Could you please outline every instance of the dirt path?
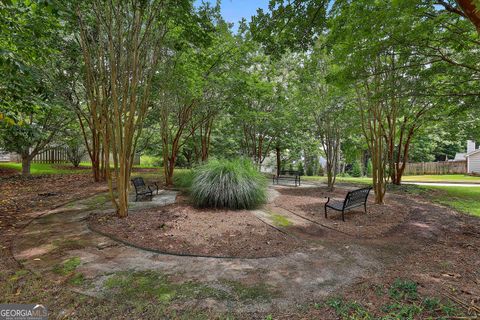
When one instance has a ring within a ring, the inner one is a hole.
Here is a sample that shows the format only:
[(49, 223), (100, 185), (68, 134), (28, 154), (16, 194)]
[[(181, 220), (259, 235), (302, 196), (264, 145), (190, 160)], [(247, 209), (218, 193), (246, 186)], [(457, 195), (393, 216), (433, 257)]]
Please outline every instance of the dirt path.
[[(347, 284), (366, 272), (380, 269), (382, 265), (376, 254), (368, 248), (354, 244), (346, 245), (341, 241), (322, 243), (319, 232), (318, 243), (314, 242), (307, 251), (294, 253), (279, 257), (256, 259), (226, 259), (185, 257), (158, 254), (130, 247), (94, 233), (87, 227), (86, 218), (91, 212), (92, 200), (87, 200), (56, 210), (47, 215), (36, 219), (19, 234), (13, 248), (14, 257), (28, 268), (41, 272), (51, 270), (67, 259), (73, 257), (80, 257), (81, 265), (77, 270), (96, 283), (93, 290), (88, 294), (101, 294), (101, 290), (96, 292), (108, 275), (116, 272), (130, 270), (154, 270), (169, 275), (181, 275), (183, 280), (190, 280), (213, 284), (231, 280), (247, 283), (265, 283), (275, 292), (282, 293), (273, 298), (271, 303), (251, 305), (251, 303), (229, 306), (237, 311), (243, 308), (247, 311), (264, 311), (274, 307), (285, 308), (297, 303), (319, 299)], [(220, 305), (219, 309), (226, 309), (226, 305)]]
[[(78, 270), (93, 284), (82, 290), (86, 294), (102, 296), (104, 283), (113, 273), (132, 270), (156, 271), (177, 278), (179, 282), (196, 281), (215, 287), (221, 286), (225, 281), (236, 281), (246, 284), (266, 284), (272, 294), (271, 301), (254, 303), (250, 301), (201, 301), (221, 311), (252, 312), (268, 312), (272, 310), (287, 310), (295, 305), (320, 300), (330, 294), (341, 290), (355, 292), (353, 284), (364, 281), (380, 281), (384, 278), (392, 279), (405, 276), (422, 281), (422, 287), (426, 290), (438, 290), (438, 285), (464, 288), (466, 295), (476, 295), (478, 288), (474, 285), (480, 277), (480, 256), (478, 250), (480, 246), (480, 221), (412, 197), (392, 196), (391, 200), (406, 212), (396, 225), (388, 225), (373, 236), (363, 236), (364, 223), (359, 213), (350, 215), (350, 224), (341, 225), (335, 217), (321, 221), (321, 215), (311, 213), (308, 205), (317, 203), (321, 197), (322, 188), (303, 189), (277, 188), (278, 197), (263, 210), (255, 212), (259, 217), (274, 224), (271, 210), (287, 219), (292, 225), (277, 227), (307, 242), (308, 246), (305, 250), (277, 257), (254, 259), (226, 259), (187, 257), (159, 254), (131, 247), (95, 233), (88, 228), (86, 220), (89, 214), (102, 208), (101, 198), (95, 197), (53, 210), (48, 214), (34, 220), (18, 234), (11, 248), (15, 258), (28, 268), (42, 272), (49, 272), (71, 257), (79, 257), (81, 262)], [(450, 273), (461, 276), (443, 276)], [(372, 211), (372, 215), (384, 213)]]

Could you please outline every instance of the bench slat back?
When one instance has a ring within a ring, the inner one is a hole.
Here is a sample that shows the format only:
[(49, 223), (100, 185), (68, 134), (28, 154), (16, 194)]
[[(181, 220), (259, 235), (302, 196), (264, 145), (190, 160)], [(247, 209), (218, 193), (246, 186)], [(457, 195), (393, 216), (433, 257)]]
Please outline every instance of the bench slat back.
[(142, 177), (136, 177), (131, 180), (133, 184), (136, 189), (139, 188), (145, 187), (146, 186), (144, 181)]
[(298, 171), (288, 170), (281, 170), (280, 173), (280, 175), (297, 176), (299, 176), (299, 172)]
[(359, 206), (357, 205), (364, 204), (367, 200), (368, 196), (371, 189), (369, 186), (368, 188), (364, 188), (356, 190), (351, 191), (347, 194), (344, 205), (344, 208), (347, 209), (350, 207)]

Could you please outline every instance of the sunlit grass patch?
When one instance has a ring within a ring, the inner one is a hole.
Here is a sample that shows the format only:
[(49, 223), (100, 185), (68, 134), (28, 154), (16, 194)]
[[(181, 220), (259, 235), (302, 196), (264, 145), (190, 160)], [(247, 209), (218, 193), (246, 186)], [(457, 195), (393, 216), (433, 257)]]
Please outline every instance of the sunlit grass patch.
[(429, 190), (438, 191), (432, 193), (428, 195), (433, 201), (449, 206), (459, 211), (470, 214), (475, 216), (480, 217), (480, 187), (472, 187), (438, 186), (422, 186), (422, 188)]
[(292, 225), (292, 222), (285, 217), (285, 216), (278, 214), (273, 213), (272, 212), (271, 217), (275, 225), (281, 227), (287, 227)]

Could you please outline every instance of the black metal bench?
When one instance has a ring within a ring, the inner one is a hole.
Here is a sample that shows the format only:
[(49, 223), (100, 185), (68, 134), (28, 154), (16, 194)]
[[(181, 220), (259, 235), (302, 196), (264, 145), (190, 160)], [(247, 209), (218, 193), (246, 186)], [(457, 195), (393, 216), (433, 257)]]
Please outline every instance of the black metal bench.
[(279, 181), (294, 181), (296, 187), (301, 185), (301, 177), (298, 171), (287, 170), (281, 171), (280, 171), (280, 175), (275, 175), (272, 177), (273, 181), (272, 181), (274, 185), (276, 180), (277, 184), (279, 184)]
[(368, 187), (369, 188), (364, 188), (355, 190), (348, 192), (346, 196), (344, 201), (334, 200), (330, 200), (330, 196), (325, 204), (325, 218), (327, 218), (327, 208), (330, 208), (334, 210), (341, 211), (342, 213), (342, 220), (345, 221), (344, 215), (345, 211), (358, 207), (363, 205), (365, 213), (368, 211), (366, 206), (369, 193), (372, 188)]
[(138, 201), (139, 197), (153, 197), (153, 193), (155, 190), (157, 195), (158, 194), (159, 188), (157, 183), (155, 182), (148, 185), (146, 185), (143, 178), (141, 177), (137, 177), (132, 179), (131, 180), (133, 185), (134, 185), (136, 197), (135, 196), (135, 201)]

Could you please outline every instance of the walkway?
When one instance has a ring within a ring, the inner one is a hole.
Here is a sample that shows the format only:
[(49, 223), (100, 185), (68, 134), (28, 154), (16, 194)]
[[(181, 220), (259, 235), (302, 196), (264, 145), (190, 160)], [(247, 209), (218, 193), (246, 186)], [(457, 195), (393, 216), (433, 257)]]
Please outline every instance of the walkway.
[[(134, 248), (117, 242), (93, 232), (88, 228), (86, 220), (90, 213), (100, 210), (111, 210), (101, 200), (101, 195), (56, 209), (32, 221), (17, 237), (12, 249), (14, 256), (28, 268), (42, 273), (50, 271), (71, 257), (80, 257), (81, 263), (78, 269), (92, 284), (83, 288), (85, 294), (102, 295), (104, 281), (115, 272), (134, 270), (151, 270), (186, 281), (196, 281), (216, 288), (226, 281), (236, 281), (246, 284), (266, 284), (274, 293), (270, 302), (251, 303), (251, 301), (219, 302), (214, 303), (219, 310), (231, 310), (251, 312), (267, 312), (272, 308), (286, 309), (300, 303), (319, 300), (347, 285), (351, 284), (370, 274), (378, 272), (399, 259), (400, 250), (395, 249), (400, 245), (399, 241), (380, 241), (348, 238), (329, 229), (319, 230), (317, 225), (314, 233), (309, 233), (305, 241), (309, 241), (309, 247), (303, 252), (297, 252), (284, 256), (256, 259), (229, 259), (186, 257), (160, 254)], [(165, 191), (155, 205), (163, 205), (175, 198), (175, 192)], [(410, 227), (398, 228), (404, 238), (406, 232), (413, 232), (419, 228), (414, 222), (410, 222)], [(421, 212), (417, 203), (412, 200), (412, 205)], [(402, 253), (411, 249), (402, 247)], [(259, 217), (266, 213), (260, 209)], [(136, 214), (133, 207), (129, 214)]]

